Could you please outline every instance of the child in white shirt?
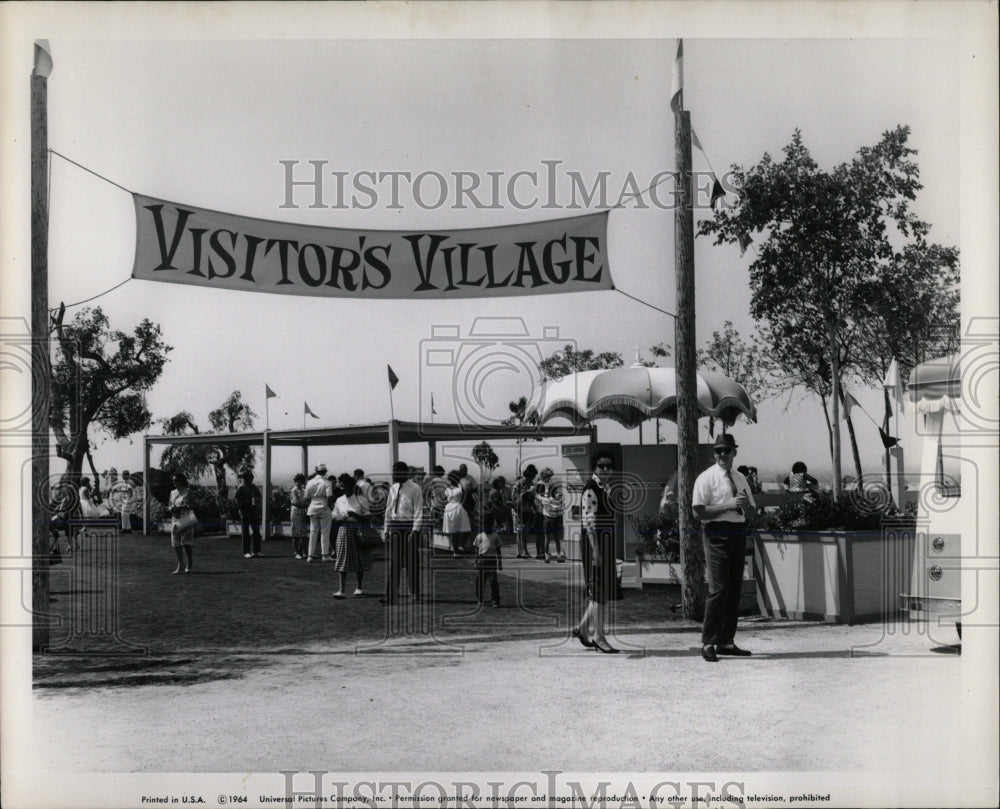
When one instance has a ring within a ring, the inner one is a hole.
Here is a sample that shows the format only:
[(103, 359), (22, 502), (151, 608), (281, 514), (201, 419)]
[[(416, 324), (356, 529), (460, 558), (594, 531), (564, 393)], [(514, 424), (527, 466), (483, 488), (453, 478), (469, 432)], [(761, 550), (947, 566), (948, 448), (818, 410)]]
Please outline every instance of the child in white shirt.
[(482, 532), (477, 535), (474, 542), (474, 546), (477, 554), (475, 564), (477, 573), (476, 588), (476, 596), (478, 604), (483, 605), (486, 585), (489, 581), (491, 592), (491, 606), (497, 609), (500, 605), (500, 597), (498, 575), (498, 571), (502, 569), (501, 547), (502, 543), (499, 536), (494, 530), (493, 518), (488, 516), (484, 519)]

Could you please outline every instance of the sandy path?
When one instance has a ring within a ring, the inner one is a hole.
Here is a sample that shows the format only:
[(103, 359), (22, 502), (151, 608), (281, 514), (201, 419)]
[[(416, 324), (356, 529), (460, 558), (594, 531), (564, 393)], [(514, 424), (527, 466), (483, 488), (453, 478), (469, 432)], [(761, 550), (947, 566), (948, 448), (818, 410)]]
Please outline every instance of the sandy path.
[[(697, 654), (697, 634), (688, 627), (637, 631), (620, 638), (643, 653), (602, 656), (550, 635), (512, 639), (471, 638), (454, 654), (427, 654), (428, 646), (396, 644), (414, 655), (356, 655), (352, 647), (317, 646), (249, 671), (240, 678), (177, 686), (36, 690), (33, 699), (35, 759), (41, 771), (196, 772), (275, 772), (279, 769), (349, 771), (648, 771), (889, 770), (941, 768), (949, 754), (948, 738), (956, 735), (962, 659), (958, 654), (932, 653), (922, 634), (881, 639), (881, 627), (750, 624), (741, 629), (740, 642), (756, 652), (753, 658), (706, 664)], [(851, 657), (851, 647), (867, 647), (868, 655)]]

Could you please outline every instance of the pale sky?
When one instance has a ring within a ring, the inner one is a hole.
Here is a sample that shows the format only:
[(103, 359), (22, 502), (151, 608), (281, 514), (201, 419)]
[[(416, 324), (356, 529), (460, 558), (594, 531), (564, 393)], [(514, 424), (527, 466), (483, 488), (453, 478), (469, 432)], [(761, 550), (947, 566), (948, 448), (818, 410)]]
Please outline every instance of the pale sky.
[[(569, 199), (568, 171), (592, 182), (605, 171), (612, 204), (631, 171), (643, 187), (659, 172), (673, 168), (673, 118), (667, 103), (676, 39), (348, 41), (77, 40), (51, 40), (55, 68), (49, 82), (49, 147), (132, 191), (232, 213), (311, 224), (375, 229), (481, 227), (572, 215), (580, 210), (422, 208), (403, 187), (400, 209), (390, 209), (386, 185), (372, 210), (310, 209), (311, 192), (298, 190), (296, 210), (285, 209), (284, 160), (299, 160), (298, 177), (312, 172), (308, 160), (325, 160), (329, 171), (376, 171), (499, 172), (545, 171), (543, 161), (559, 160), (558, 199)], [(302, 427), (303, 400), (322, 418), (309, 426), (385, 421), (389, 412), (385, 366), (391, 363), (401, 381), (393, 396), (397, 418), (426, 419), (432, 392), (440, 422), (456, 419), (453, 373), (426, 367), (423, 352), (435, 326), (456, 325), (466, 336), (477, 317), (522, 318), (543, 357), (562, 344), (620, 352), (628, 365), (655, 342), (672, 341), (673, 319), (614, 292), (435, 302), (308, 299), (133, 281), (97, 300), (117, 327), (130, 328), (144, 315), (161, 324), (172, 358), (148, 400), (156, 419), (187, 408), (206, 429), (207, 413), (237, 388), (264, 419), (264, 382), (280, 395), (269, 404), (272, 429)], [(932, 240), (959, 245), (958, 130), (959, 50), (952, 41), (923, 39), (689, 39), (685, 41), (685, 104), (713, 168), (721, 173), (733, 163), (753, 164), (767, 151), (777, 158), (797, 126), (820, 166), (830, 169), (898, 124), (910, 124), (924, 187), (915, 209), (933, 225)], [(129, 277), (135, 229), (131, 195), (53, 156), (51, 185), (50, 298), (53, 306), (86, 299)], [(609, 224), (610, 269), (618, 289), (674, 312), (673, 213), (659, 208), (613, 210)], [(802, 459), (817, 472), (829, 467), (826, 432), (817, 400), (760, 403), (758, 425), (736, 425), (743, 462), (776, 471)], [(696, 240), (698, 346), (728, 319), (748, 334), (748, 254)], [(508, 401), (531, 390), (524, 374), (497, 371), (482, 382), (486, 416), (503, 417)], [(140, 466), (142, 441), (97, 447), (97, 468)], [(313, 455), (337, 467), (384, 464), (387, 453), (361, 448)], [(857, 419), (866, 471), (877, 470), (882, 450), (872, 423)], [(601, 439), (636, 443), (638, 435), (600, 421)], [(880, 419), (880, 392), (861, 390), (855, 394)], [(425, 449), (403, 448), (403, 459), (423, 464)], [(706, 159), (695, 149), (694, 169), (708, 171)], [(843, 471), (854, 472), (846, 450)]]

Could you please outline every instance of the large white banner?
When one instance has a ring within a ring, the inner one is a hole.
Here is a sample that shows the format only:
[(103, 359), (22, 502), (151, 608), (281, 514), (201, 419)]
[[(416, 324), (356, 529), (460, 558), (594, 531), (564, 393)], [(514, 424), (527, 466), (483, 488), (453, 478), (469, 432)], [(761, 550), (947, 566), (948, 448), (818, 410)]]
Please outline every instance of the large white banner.
[(457, 298), (528, 295), (613, 289), (606, 248), (608, 212), (491, 228), (441, 231), (361, 230), (300, 225), (229, 214), (134, 194), (137, 231), (133, 278), (246, 291), (309, 296), (383, 298)]

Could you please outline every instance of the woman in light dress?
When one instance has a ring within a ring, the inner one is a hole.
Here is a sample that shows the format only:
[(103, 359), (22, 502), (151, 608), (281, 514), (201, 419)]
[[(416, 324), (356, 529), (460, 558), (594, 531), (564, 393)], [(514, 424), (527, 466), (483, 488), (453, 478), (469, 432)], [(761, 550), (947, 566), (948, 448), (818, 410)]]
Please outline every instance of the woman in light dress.
[(170, 492), (169, 503), (169, 511), (173, 519), (171, 531), (171, 545), (175, 552), (177, 560), (177, 567), (171, 572), (174, 574), (190, 572), (193, 566), (193, 548), (192, 543), (195, 527), (195, 523), (192, 518), (194, 513), (191, 504), (187, 478), (184, 474), (179, 472), (173, 475), (174, 489)]
[(457, 557), (460, 552), (464, 552), (471, 536), (471, 523), (466, 510), (463, 505), (465, 491), (461, 484), (461, 475), (457, 470), (453, 470), (447, 475), (448, 487), (445, 491), (447, 502), (444, 512), (442, 524), (442, 532), (448, 536), (453, 557)]

